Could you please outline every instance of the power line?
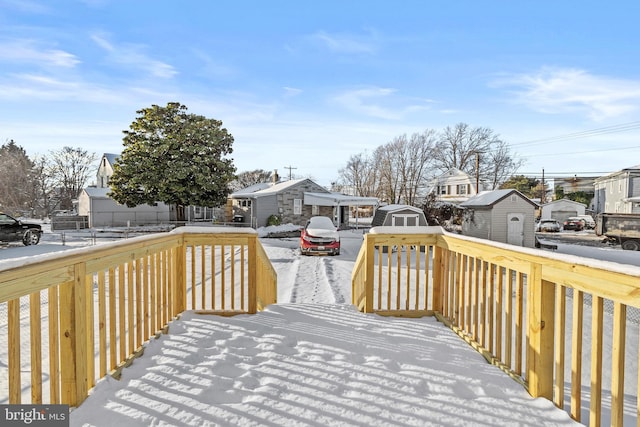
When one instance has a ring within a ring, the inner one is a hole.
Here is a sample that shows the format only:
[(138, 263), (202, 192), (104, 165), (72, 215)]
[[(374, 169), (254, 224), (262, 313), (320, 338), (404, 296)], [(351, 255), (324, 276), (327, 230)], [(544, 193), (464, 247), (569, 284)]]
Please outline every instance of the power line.
[(551, 137), (542, 138), (516, 143), (507, 144), (510, 146), (525, 146), (542, 145), (562, 141), (583, 138), (587, 138), (600, 135), (623, 132), (640, 129), (640, 121), (635, 121), (626, 123), (588, 130)]

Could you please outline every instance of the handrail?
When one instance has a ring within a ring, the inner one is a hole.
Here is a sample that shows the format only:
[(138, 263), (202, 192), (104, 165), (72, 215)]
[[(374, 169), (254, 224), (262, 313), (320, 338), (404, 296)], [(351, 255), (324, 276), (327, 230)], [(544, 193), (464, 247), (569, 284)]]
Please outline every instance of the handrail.
[[(640, 317), (640, 268), (597, 260), (508, 245), (446, 232), (438, 227), (376, 227), (367, 233), (352, 274), (353, 304), (362, 311), (388, 315), (435, 315), (449, 325), (486, 357), (525, 385), (532, 396), (548, 398), (562, 409), (568, 401), (567, 411), (578, 422), (588, 410), (589, 426), (601, 425), (603, 414), (609, 417), (612, 425), (623, 425), (623, 419), (637, 416), (638, 409), (630, 415), (624, 413), (625, 402), (629, 406), (628, 395), (637, 396), (638, 378), (624, 379), (625, 364), (638, 365), (638, 325)], [(588, 409), (583, 395), (585, 386), (590, 390)], [(583, 341), (583, 335), (590, 332), (590, 339)], [(632, 405), (640, 408), (635, 396)], [(635, 333), (626, 332), (632, 325)], [(602, 404), (610, 399), (610, 406)], [(630, 320), (632, 311), (636, 320)]]
[[(182, 227), (171, 232), (138, 237), (88, 248), (74, 249), (6, 263), (0, 271), (0, 379), (0, 402), (13, 404), (29, 400), (32, 404), (61, 403), (76, 407), (85, 399), (97, 380), (108, 374), (118, 375), (120, 369), (142, 351), (144, 343), (167, 328), (170, 322), (186, 309), (225, 315), (252, 313), (276, 302), (276, 274), (259, 241), (255, 230), (230, 227)], [(29, 378), (23, 377), (22, 372), (32, 372)], [(28, 332), (21, 326), (28, 322)]]

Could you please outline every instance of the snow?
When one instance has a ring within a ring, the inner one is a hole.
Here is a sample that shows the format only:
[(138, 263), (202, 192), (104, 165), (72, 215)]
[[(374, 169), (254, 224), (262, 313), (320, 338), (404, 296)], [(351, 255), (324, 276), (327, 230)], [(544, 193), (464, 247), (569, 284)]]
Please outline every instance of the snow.
[[(351, 272), (363, 238), (363, 230), (342, 230), (341, 235), (341, 256), (300, 257), (297, 238), (260, 239), (278, 274), (278, 303), (255, 315), (242, 315), (229, 318), (187, 312), (171, 323), (169, 333), (147, 343), (143, 356), (123, 371), (121, 381), (108, 377), (100, 381), (85, 402), (71, 413), (71, 426), (204, 426), (208, 425), (305, 426), (354, 425), (369, 426), (488, 425), (549, 426), (580, 425), (546, 399), (534, 399), (518, 384), (484, 358), (450, 330), (433, 318), (405, 319), (358, 313), (351, 303)], [(77, 232), (66, 237), (64, 246), (55, 233), (45, 233), (40, 245), (31, 247), (11, 246), (0, 250), (0, 267), (26, 261), (33, 255), (99, 244), (102, 240)], [(295, 228), (284, 226), (257, 230), (259, 236)], [(610, 249), (594, 255), (602, 264), (605, 256), (619, 255), (623, 251)]]

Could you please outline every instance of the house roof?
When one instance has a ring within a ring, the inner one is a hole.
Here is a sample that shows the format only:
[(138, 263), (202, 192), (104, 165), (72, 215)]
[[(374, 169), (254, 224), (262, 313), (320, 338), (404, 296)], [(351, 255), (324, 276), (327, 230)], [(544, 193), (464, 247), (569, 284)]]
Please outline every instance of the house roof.
[(501, 190), (485, 191), (473, 196), (466, 201), (460, 204), (461, 207), (490, 207), (514, 193), (537, 208), (538, 204), (534, 202), (515, 189), (499, 189)]
[(103, 157), (106, 157), (108, 162), (113, 166), (113, 165), (119, 157), (120, 155), (121, 154), (105, 153), (104, 152)]
[(542, 205), (542, 206), (546, 206), (563, 203), (564, 204), (575, 204), (584, 207), (586, 207), (586, 205), (582, 203), (570, 200), (571, 199), (562, 198), (564, 199), (558, 199)]
[(87, 187), (82, 191), (85, 191), (89, 197), (94, 198), (109, 198), (107, 194), (109, 193), (110, 189), (110, 188), (91, 187)]
[[(280, 182), (275, 184), (271, 183), (264, 183), (268, 186), (260, 188), (260, 183), (256, 186), (251, 186), (247, 188), (231, 194), (230, 198), (254, 198), (274, 195), (284, 190), (295, 186), (306, 181), (311, 181), (307, 178), (303, 178), (301, 179), (294, 179)], [(254, 191), (246, 191), (250, 189), (254, 189)]]

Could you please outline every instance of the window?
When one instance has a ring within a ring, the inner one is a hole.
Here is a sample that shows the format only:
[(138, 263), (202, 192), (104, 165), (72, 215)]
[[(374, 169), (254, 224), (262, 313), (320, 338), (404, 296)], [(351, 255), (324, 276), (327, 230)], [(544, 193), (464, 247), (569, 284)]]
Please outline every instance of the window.
[(458, 184), (457, 187), (457, 194), (464, 195), (468, 194), (468, 191), (467, 184)]
[(319, 206), (317, 205), (313, 205), (312, 208), (312, 215), (314, 216), (318, 216), (319, 214)]
[(250, 207), (251, 205), (251, 200), (249, 199), (241, 199), (237, 200), (237, 206), (244, 207)]
[(447, 193), (447, 186), (445, 185), (440, 185), (438, 190), (438, 194), (442, 195), (446, 195)]
[(301, 215), (302, 213), (302, 199), (294, 199), (293, 208), (293, 214), (296, 215)]

